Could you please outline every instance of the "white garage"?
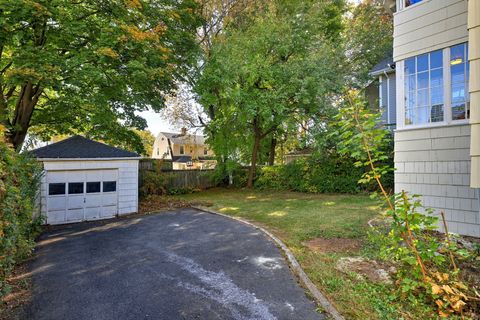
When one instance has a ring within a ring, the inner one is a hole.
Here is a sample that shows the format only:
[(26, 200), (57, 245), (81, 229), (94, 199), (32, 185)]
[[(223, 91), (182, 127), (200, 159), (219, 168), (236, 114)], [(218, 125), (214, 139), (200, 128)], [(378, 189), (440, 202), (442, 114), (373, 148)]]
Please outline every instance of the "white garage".
[(138, 171), (139, 155), (78, 136), (74, 136), (64, 140), (32, 151), (33, 155), (42, 162), (45, 173), (42, 179), (40, 194), (40, 212), (46, 219), (46, 224), (60, 224), (76, 222), (111, 218), (120, 215), (138, 212)]

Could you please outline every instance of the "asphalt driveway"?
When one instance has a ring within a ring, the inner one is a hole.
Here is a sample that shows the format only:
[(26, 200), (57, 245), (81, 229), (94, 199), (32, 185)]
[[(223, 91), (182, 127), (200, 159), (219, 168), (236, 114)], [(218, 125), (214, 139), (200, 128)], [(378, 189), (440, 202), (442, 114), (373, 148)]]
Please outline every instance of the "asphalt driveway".
[(261, 231), (227, 218), (191, 209), (185, 209), (155, 215), (65, 226), (45, 233), (38, 243), (36, 257), (31, 264), (33, 287), (33, 300), (25, 309), (24, 319), (86, 319), (90, 320), (167, 319), (324, 319), (325, 317), (315, 311), (316, 307), (296, 281), (278, 248)]

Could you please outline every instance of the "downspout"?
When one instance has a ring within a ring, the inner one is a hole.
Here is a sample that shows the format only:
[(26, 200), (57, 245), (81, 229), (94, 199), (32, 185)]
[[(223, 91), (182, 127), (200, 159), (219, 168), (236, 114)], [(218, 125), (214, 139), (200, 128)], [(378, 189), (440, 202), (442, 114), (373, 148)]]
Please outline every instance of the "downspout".
[(469, 81), (470, 103), (470, 111), (471, 141), (470, 149), (471, 161), (471, 181), (470, 186), (473, 188), (480, 188), (480, 0), (468, 0), (468, 23), (469, 45), (469, 52), (470, 74)]

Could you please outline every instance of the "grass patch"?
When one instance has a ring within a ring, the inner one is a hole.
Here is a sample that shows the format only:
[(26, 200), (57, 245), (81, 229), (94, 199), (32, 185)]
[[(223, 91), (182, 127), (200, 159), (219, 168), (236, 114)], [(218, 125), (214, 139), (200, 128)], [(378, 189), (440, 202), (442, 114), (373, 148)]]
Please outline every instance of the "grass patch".
[[(317, 285), (347, 319), (428, 319), (435, 318), (430, 307), (419, 305), (412, 305), (394, 298), (392, 285), (373, 283), (366, 280), (359, 280), (353, 275), (347, 275), (335, 269), (336, 262), (343, 256), (363, 256), (372, 257), (375, 251), (368, 247), (366, 236), (368, 229), (367, 222), (380, 213), (380, 206), (366, 195), (322, 194), (308, 194), (292, 192), (245, 190), (213, 189), (203, 192), (177, 196), (173, 198), (189, 201), (213, 203), (213, 209), (226, 214), (243, 218), (261, 224), (282, 239), (292, 251), (313, 282)], [(304, 242), (317, 238), (334, 238), (357, 239), (363, 244), (358, 252), (322, 252), (308, 248)]]

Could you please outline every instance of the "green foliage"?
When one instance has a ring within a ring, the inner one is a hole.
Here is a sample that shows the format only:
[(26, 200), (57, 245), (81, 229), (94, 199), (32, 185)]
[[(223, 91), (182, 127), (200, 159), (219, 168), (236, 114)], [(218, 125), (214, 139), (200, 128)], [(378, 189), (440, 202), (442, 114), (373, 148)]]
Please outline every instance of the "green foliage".
[(165, 195), (167, 192), (165, 184), (166, 184), (166, 180), (164, 175), (162, 175), (161, 171), (143, 171), (141, 177), (141, 186), (139, 189), (139, 196), (144, 197), (151, 195)]
[(156, 0), (101, 0), (97, 1), (43, 0), (32, 1), (2, 0), (0, 7), (0, 120), (7, 128), (6, 137), (16, 148), (20, 146), (30, 126), (36, 134), (46, 139), (53, 135), (85, 133), (96, 139), (115, 144), (122, 142), (141, 152), (141, 139), (128, 128), (145, 128), (146, 122), (135, 113), (150, 108), (157, 111), (164, 106), (164, 95), (173, 91), (177, 84), (197, 62), (198, 45), (195, 37), (196, 29), (200, 24), (196, 1)]
[[(388, 233), (379, 233), (377, 239), (380, 239), (380, 257), (396, 262), (398, 266), (397, 279), (398, 293), (401, 298), (407, 298), (412, 304), (416, 304), (429, 302), (436, 305), (440, 316), (447, 317), (453, 314), (462, 314), (471, 290), (462, 282), (455, 260), (455, 256), (460, 257), (468, 254), (465, 250), (461, 250), (452, 242), (447, 234), (444, 242), (430, 233), (438, 229), (438, 218), (433, 215), (433, 210), (424, 208), (417, 195), (410, 196), (405, 191), (395, 194), (392, 198), (386, 191), (382, 183), (382, 177), (394, 169), (384, 165), (378, 165), (389, 159), (384, 150), (389, 141), (387, 132), (381, 125), (379, 121), (379, 115), (366, 108), (366, 104), (358, 92), (352, 91), (345, 95), (345, 103), (337, 117), (337, 125), (338, 131), (334, 134), (340, 138), (339, 148), (341, 153), (350, 155), (357, 160), (357, 166), (365, 166), (368, 170), (359, 182), (364, 184), (375, 180), (383, 195), (388, 208), (385, 214), (392, 221)], [(447, 253), (450, 261), (447, 263)]]
[(30, 158), (26, 155), (18, 154), (3, 141), (3, 136), (0, 136), (0, 296), (9, 292), (9, 288), (5, 281), (11, 272), (14, 265), (30, 255), (34, 246), (34, 237), (38, 234), (39, 226), (42, 222), (40, 218), (33, 218), (33, 213), (35, 209), (35, 200), (37, 196), (41, 174), (41, 168), (38, 162)]
[(332, 9), (342, 4), (337, 1), (303, 1), (288, 1), (287, 3), (269, 6), (269, 10), (253, 17), (250, 25), (240, 28), (227, 28), (223, 37), (215, 43), (201, 76), (195, 87), (196, 92), (202, 105), (211, 118), (206, 131), (209, 136), (209, 143), (219, 158), (219, 162), (230, 160), (256, 165), (256, 159), (263, 150), (261, 142), (268, 136), (276, 133), (293, 123), (298, 123), (314, 112), (324, 116), (331, 113), (331, 93), (339, 90), (341, 78), (336, 68), (340, 63), (342, 55), (332, 43), (339, 28), (335, 22), (341, 22), (341, 10)]
[(362, 169), (353, 167), (353, 161), (346, 158), (332, 155), (328, 157), (300, 159), (286, 165), (280, 166), (266, 166), (261, 168), (255, 183), (255, 188), (262, 189), (285, 190), (314, 193), (356, 193), (362, 191), (357, 182), (362, 175)]

